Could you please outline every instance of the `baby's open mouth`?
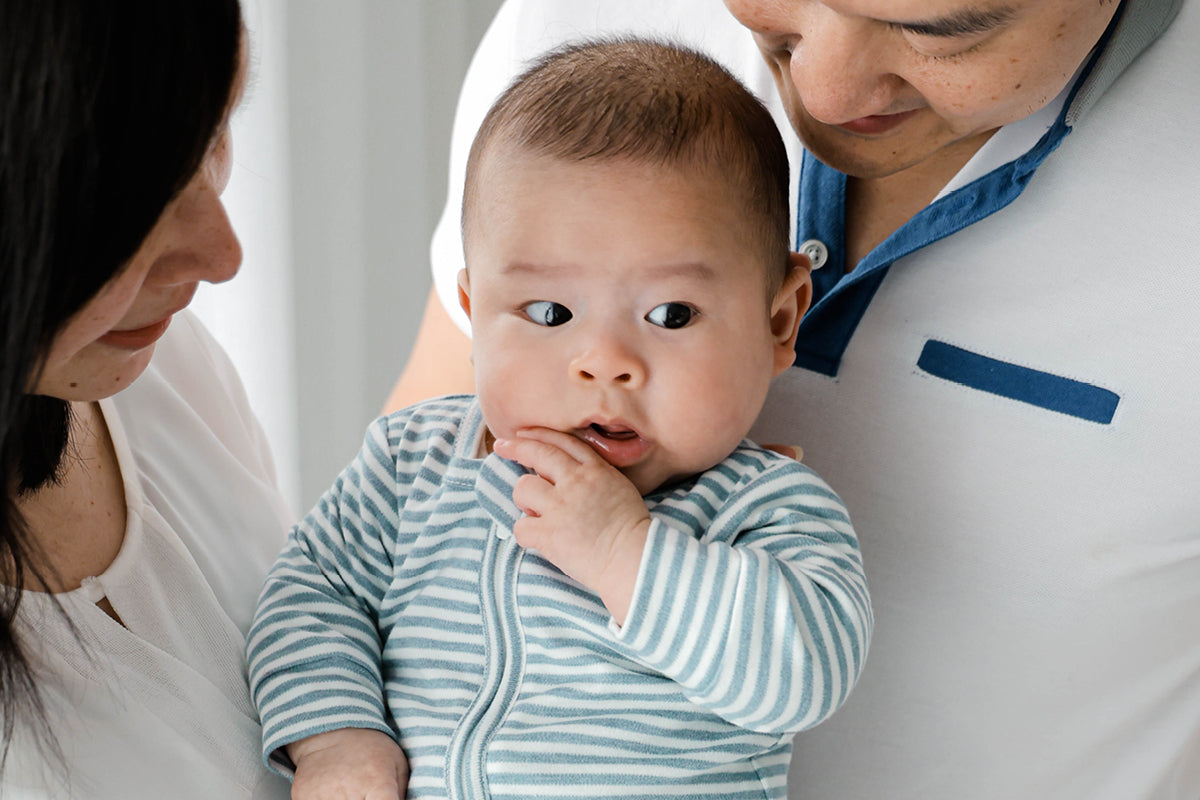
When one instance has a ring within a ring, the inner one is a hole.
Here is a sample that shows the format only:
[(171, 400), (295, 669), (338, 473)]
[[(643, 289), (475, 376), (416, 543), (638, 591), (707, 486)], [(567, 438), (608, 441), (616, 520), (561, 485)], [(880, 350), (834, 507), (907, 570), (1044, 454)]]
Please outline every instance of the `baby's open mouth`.
[(586, 442), (603, 458), (615, 467), (622, 468), (638, 462), (649, 452), (651, 445), (637, 430), (622, 424), (605, 424), (594, 422), (577, 429), (576, 436)]
[(630, 428), (615, 426), (606, 426), (594, 423), (589, 427), (605, 438), (620, 441), (634, 439), (638, 438), (638, 433)]

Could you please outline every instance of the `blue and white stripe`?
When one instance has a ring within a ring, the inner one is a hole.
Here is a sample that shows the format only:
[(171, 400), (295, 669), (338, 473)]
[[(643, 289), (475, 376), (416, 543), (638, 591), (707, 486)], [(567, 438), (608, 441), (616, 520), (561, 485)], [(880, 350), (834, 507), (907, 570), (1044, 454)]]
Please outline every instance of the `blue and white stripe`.
[(263, 719), (265, 755), (311, 734), (352, 725), (396, 733), (411, 763), (409, 798), (663, 797), (784, 798), (792, 735), (825, 719), (844, 701), (862, 668), (873, 621), (857, 542), (841, 502), (810, 469), (746, 443), (720, 464), (689, 483), (646, 497), (653, 521), (626, 624), (618, 628), (596, 595), (511, 538), (512, 486), (520, 467), (495, 457), (473, 458), (482, 428), (478, 406), (470, 397), (436, 400), (378, 421), (369, 429), (362, 452), (293, 534), (267, 582), (249, 639), (251, 689)]

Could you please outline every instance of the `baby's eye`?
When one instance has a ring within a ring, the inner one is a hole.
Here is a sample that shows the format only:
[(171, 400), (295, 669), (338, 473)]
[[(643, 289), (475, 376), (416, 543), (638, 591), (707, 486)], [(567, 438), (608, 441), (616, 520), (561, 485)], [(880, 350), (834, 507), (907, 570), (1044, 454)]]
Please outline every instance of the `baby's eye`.
[(535, 301), (525, 306), (523, 310), (527, 317), (536, 324), (546, 326), (557, 326), (565, 323), (572, 319), (572, 314), (570, 310), (561, 304), (551, 301)]
[(658, 305), (645, 316), (646, 320), (655, 325), (669, 329), (676, 329), (684, 327), (690, 323), (697, 313), (696, 309), (687, 304), (679, 302), (669, 302)]

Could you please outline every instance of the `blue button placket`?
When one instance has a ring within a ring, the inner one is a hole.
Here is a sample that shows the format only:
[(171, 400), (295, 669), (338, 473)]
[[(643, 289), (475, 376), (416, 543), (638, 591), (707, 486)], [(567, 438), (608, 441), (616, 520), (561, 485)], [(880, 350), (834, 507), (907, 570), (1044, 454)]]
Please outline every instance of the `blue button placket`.
[(1029, 152), (928, 205), (873, 250), (850, 273), (845, 273), (845, 225), (846, 175), (818, 161), (806, 151), (802, 160), (797, 207), (797, 242), (815, 238), (825, 243), (830, 253), (829, 264), (813, 273), (814, 303), (802, 321), (796, 344), (796, 366), (835, 377), (847, 345), (892, 264), (906, 255), (965, 228), (1011, 203), (1022, 192), (1036, 168), (1059, 144), (1070, 130), (1064, 120), (1069, 101), (1057, 120)]
[(813, 274), (813, 304), (801, 322), (796, 344), (796, 366), (835, 378), (850, 339), (891, 266), (905, 256), (981, 220), (1012, 202), (1025, 188), (1037, 167), (1056, 149), (1071, 129), (1067, 121), (1073, 100), (1099, 58), (1120, 17), (1118, 13), (1080, 77), (1054, 123), (1028, 152), (925, 207), (872, 251), (847, 274), (845, 270), (845, 208), (847, 176), (826, 165), (805, 151), (802, 157), (797, 203), (796, 245), (812, 238), (821, 241), (829, 250), (829, 263)]

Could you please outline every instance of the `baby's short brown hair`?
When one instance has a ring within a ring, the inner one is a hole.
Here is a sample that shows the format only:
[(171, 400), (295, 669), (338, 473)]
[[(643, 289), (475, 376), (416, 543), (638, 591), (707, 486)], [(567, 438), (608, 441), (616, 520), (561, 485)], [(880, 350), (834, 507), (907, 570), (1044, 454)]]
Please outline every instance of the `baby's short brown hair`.
[(576, 42), (545, 54), (515, 80), (490, 109), (477, 134), (468, 158), (462, 215), (464, 238), (469, 230), (480, 163), (497, 142), (534, 154), (570, 162), (626, 160), (657, 166), (704, 170), (728, 184), (728, 201), (740, 203), (762, 243), (770, 286), (777, 289), (787, 271), (790, 229), (788, 157), (782, 138), (769, 112), (732, 74), (710, 57), (694, 50), (660, 41), (634, 38), (617, 38)]

